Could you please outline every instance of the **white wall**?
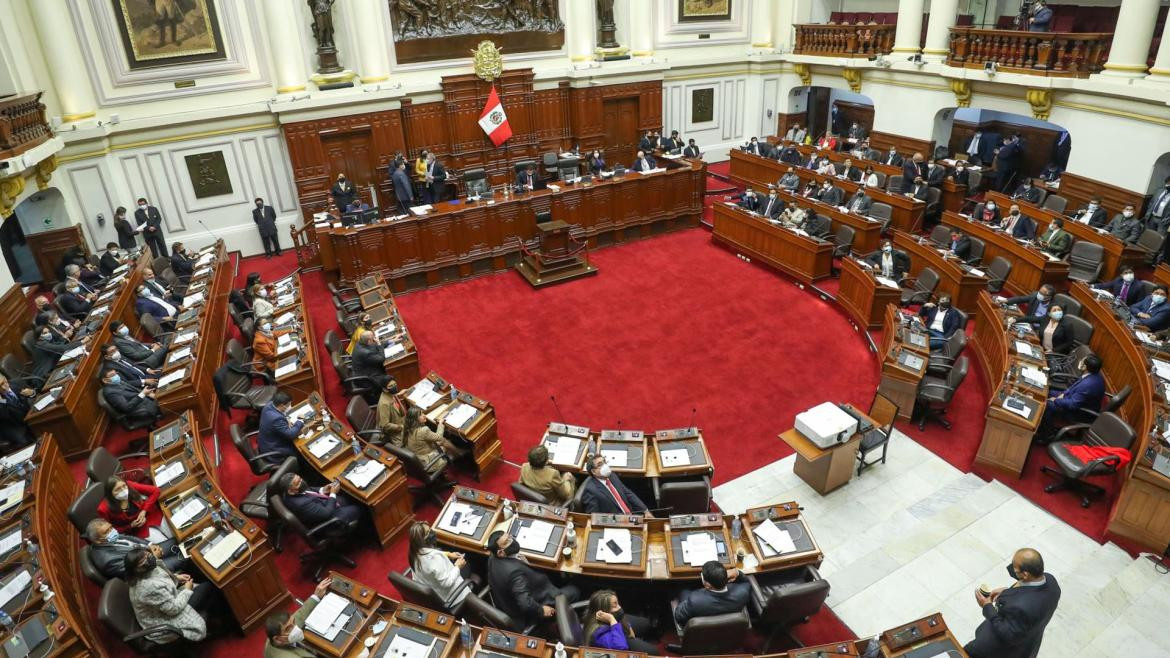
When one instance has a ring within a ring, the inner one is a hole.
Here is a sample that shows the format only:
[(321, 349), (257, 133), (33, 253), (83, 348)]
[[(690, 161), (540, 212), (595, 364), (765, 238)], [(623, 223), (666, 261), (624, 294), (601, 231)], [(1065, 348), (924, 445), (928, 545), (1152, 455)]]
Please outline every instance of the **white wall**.
[[(747, 74), (731, 76), (674, 80), (666, 79), (663, 83), (663, 129), (665, 133), (677, 129), (684, 140), (694, 138), (709, 162), (726, 159), (728, 150), (745, 142), (753, 135), (760, 136), (774, 132), (774, 128), (761, 133), (762, 82), (760, 76), (751, 76), (751, 83)], [(701, 89), (714, 89), (713, 121), (692, 123), (692, 92)]]
[(16, 206), (14, 210), (15, 215), (25, 235), (68, 227), (74, 223), (66, 210), (65, 201), (61, 192), (54, 187), (50, 187), (45, 190), (35, 192)]

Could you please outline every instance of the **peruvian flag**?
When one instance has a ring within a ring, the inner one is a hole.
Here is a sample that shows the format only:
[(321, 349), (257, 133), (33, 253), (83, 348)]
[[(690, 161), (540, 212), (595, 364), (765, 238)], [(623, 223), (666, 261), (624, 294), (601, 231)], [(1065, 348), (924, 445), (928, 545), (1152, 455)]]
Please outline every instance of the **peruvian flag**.
[(488, 99), (482, 112), (478, 123), (491, 140), (495, 146), (499, 146), (512, 136), (512, 131), (494, 85), (493, 85)]

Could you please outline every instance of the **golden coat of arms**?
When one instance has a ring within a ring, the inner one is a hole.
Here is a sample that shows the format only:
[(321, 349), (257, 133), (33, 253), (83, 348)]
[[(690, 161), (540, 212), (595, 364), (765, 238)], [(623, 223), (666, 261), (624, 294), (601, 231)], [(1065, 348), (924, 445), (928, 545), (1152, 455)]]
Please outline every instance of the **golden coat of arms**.
[(480, 42), (473, 52), (473, 63), (475, 74), (485, 81), (491, 82), (502, 74), (503, 66), (501, 52), (492, 41), (486, 40)]

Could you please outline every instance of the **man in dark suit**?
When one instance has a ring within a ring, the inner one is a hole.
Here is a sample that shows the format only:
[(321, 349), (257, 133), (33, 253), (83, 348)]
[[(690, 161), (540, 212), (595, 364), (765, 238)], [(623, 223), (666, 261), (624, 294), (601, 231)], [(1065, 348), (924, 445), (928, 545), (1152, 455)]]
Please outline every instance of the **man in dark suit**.
[(285, 391), (277, 391), (271, 402), (262, 409), (258, 428), (257, 447), (260, 453), (278, 453), (268, 458), (271, 463), (278, 463), (288, 456), (295, 456), (299, 454), (293, 443), (304, 427), (304, 419), (290, 425), (286, 415), (291, 408), (291, 398)]
[(111, 276), (116, 269), (122, 265), (122, 261), (118, 243), (114, 242), (108, 242), (106, 248), (99, 260), (99, 268), (103, 275), (107, 277)]
[(928, 173), (921, 153), (915, 153), (911, 159), (903, 161), (902, 168), (902, 187), (900, 191), (903, 193), (910, 193), (914, 188), (916, 179), (920, 179), (924, 180)]
[(852, 197), (844, 204), (848, 211), (851, 213), (863, 216), (868, 215), (872, 204), (872, 200), (865, 191), (865, 188), (859, 187)]
[(700, 573), (702, 588), (680, 594), (673, 611), (675, 625), (684, 630), (690, 618), (712, 616), (736, 612), (744, 609), (750, 599), (751, 585), (745, 580), (739, 580), (740, 572), (735, 568), (728, 570), (720, 562), (712, 560), (705, 563)]
[(938, 303), (928, 302), (922, 305), (919, 311), (919, 315), (922, 319), (928, 331), (931, 350), (940, 350), (953, 333), (961, 328), (962, 321), (959, 313), (952, 309), (950, 296), (945, 294), (939, 297)]
[(536, 177), (535, 166), (529, 163), (526, 168), (517, 173), (515, 183), (515, 187), (533, 191), (536, 183)]
[(834, 186), (830, 180), (825, 180), (822, 184), (821, 190), (818, 193), (817, 198), (823, 203), (834, 206), (840, 206), (844, 199), (844, 191)]
[(1012, 195), (1011, 199), (1018, 199), (1036, 205), (1040, 205), (1041, 190), (1036, 186), (1031, 178), (1025, 178)]
[(757, 155), (761, 155), (762, 154), (760, 145), (757, 137), (753, 136), (747, 144), (743, 148), (744, 151)]
[(635, 513), (647, 513), (648, 508), (643, 501), (614, 474), (602, 455), (589, 455), (587, 462), (589, 476), (581, 486), (584, 490), (581, 497), (583, 509), (588, 513), (628, 514)]
[(266, 257), (281, 256), (276, 221), (276, 214), (273, 207), (265, 204), (262, 198), (257, 197), (254, 201), (255, 207), (252, 212), (253, 221), (256, 225), (262, 241)]
[(155, 400), (155, 393), (153, 388), (140, 388), (122, 380), (117, 370), (109, 367), (103, 367), (102, 378), (103, 385), (101, 390), (106, 400), (114, 410), (134, 421), (156, 421), (162, 416), (160, 408)]
[(413, 190), (411, 182), (406, 170), (406, 165), (404, 161), (398, 164), (392, 176), (392, 180), (396, 198), (398, 202), (400, 214), (408, 214), (410, 206), (413, 205)]
[(1036, 231), (1036, 223), (1031, 217), (1022, 214), (1018, 205), (1013, 204), (1009, 212), (1008, 216), (1004, 218), (1000, 226), (1004, 231), (1009, 233), (1013, 238), (1031, 240), (1035, 239)]
[[(1146, 215), (1143, 218), (1148, 228), (1166, 234), (1170, 221), (1170, 175), (1164, 179), (1164, 188), (1152, 196)], [(1165, 242), (1170, 245), (1170, 239)]]
[(903, 156), (898, 153), (896, 147), (891, 146), (887, 154), (880, 160), (885, 164), (899, 167), (903, 166), (904, 160)]
[(683, 150), (683, 156), (689, 158), (700, 158), (702, 154), (698, 146), (693, 138), (689, 138), (687, 145)]
[(1051, 8), (1047, 7), (1045, 0), (1036, 0), (1030, 10), (1031, 16), (1028, 20), (1029, 26), (1029, 31), (1036, 32), (1045, 32), (1049, 31), (1054, 12)]
[(0, 375), (0, 453), (7, 454), (25, 446), (30, 445), (35, 441), (35, 437), (24, 420), (31, 408), (30, 401), (32, 397), (36, 395), (36, 391), (31, 388), (26, 387), (18, 391), (13, 389), (12, 385), (5, 376)]
[(789, 167), (784, 175), (780, 177), (777, 183), (779, 187), (795, 194), (798, 190), (801, 184), (801, 179), (795, 172), (794, 167)]
[(159, 298), (143, 284), (138, 287), (135, 308), (137, 315), (149, 314), (161, 323), (173, 322), (179, 309), (169, 302)]
[(800, 228), (811, 236), (824, 239), (828, 237), (831, 231), (831, 223), (828, 218), (814, 211), (808, 212), (804, 221)]
[(918, 177), (913, 180), (911, 190), (906, 193), (907, 196), (922, 201), (926, 201), (929, 197), (930, 186), (925, 181), (924, 177)]
[(769, 194), (767, 198), (761, 202), (760, 208), (759, 212), (766, 218), (770, 220), (775, 220), (780, 214), (784, 207), (784, 202), (779, 199), (776, 188), (769, 184)]
[(160, 211), (155, 207), (149, 204), (145, 198), (138, 198), (138, 208), (135, 213), (137, 225), (144, 226), (141, 230), (145, 237), (146, 242), (155, 258), (167, 255), (167, 251), (161, 226), (162, 220)]
[(899, 282), (909, 270), (911, 265), (909, 256), (903, 251), (894, 249), (892, 243), (889, 239), (883, 239), (879, 249), (867, 255), (864, 260), (874, 267), (879, 275)]
[(308, 528), (313, 528), (334, 518), (339, 522), (323, 530), (325, 534), (332, 537), (345, 537), (355, 530), (362, 515), (360, 507), (345, 495), (340, 493), (340, 481), (335, 481), (316, 490), (308, 488), (303, 478), (295, 473), (285, 473), (277, 483), (277, 489), (281, 492), (282, 501), (292, 514)]
[(754, 212), (759, 212), (760, 200), (753, 188), (747, 187), (740, 199), (738, 205), (747, 210)]
[(941, 187), (942, 184), (947, 174), (946, 168), (943, 164), (932, 158), (927, 167), (927, 175), (924, 177), (928, 185), (932, 187)]
[(336, 207), (343, 210), (349, 207), (355, 198), (357, 193), (355, 188), (352, 183), (348, 181), (344, 173), (339, 173), (334, 184), (331, 188), (330, 193)]
[(122, 381), (140, 388), (155, 386), (157, 382), (156, 376), (159, 370), (148, 368), (144, 368), (135, 364), (123, 355), (115, 344), (110, 343), (103, 347), (104, 363), (104, 368), (111, 368), (117, 371)]
[(965, 261), (970, 255), (971, 245), (969, 237), (961, 231), (957, 229), (952, 229), (950, 235), (950, 240), (947, 247), (948, 251), (953, 254), (961, 260)]
[(684, 145), (677, 130), (672, 130), (669, 138), (663, 138), (660, 140), (659, 147), (666, 152), (670, 152), (678, 149), (682, 149)]
[(1108, 282), (1093, 284), (1093, 288), (1107, 291), (1127, 307), (1135, 305), (1147, 296), (1149, 287), (1146, 283), (1136, 280), (1134, 271), (1132, 267), (1126, 266), (1121, 269), (1119, 276)]
[(1049, 396), (1039, 434), (1041, 439), (1047, 438), (1056, 424), (1091, 422), (1096, 417), (1084, 411), (1099, 412), (1105, 395), (1105, 380), (1100, 372), (1102, 365), (1101, 358), (1090, 353), (1077, 366), (1081, 375), (1075, 382), (1062, 392)]
[(92, 307), (91, 295), (85, 294), (81, 292), (80, 283), (73, 280), (67, 280), (65, 293), (60, 296), (57, 301), (60, 307), (66, 316), (75, 320), (84, 320)]
[(1099, 196), (1092, 197), (1087, 205), (1083, 206), (1073, 214), (1074, 221), (1085, 224), (1095, 228), (1104, 228), (1108, 221), (1107, 211), (1101, 206), (1101, 200)]
[(1170, 326), (1170, 304), (1167, 304), (1167, 288), (1163, 285), (1155, 285), (1149, 296), (1130, 307), (1134, 322), (1152, 332), (1162, 331)]
[(194, 273), (196, 261), (184, 247), (181, 242), (177, 242), (172, 245), (171, 259), (171, 268), (174, 274), (180, 278), (185, 280), (190, 278)]
[(966, 162), (962, 161), (957, 161), (953, 172), (947, 177), (957, 185), (968, 186), (970, 179), (970, 171), (967, 169)]
[(779, 152), (778, 161), (793, 165), (800, 165), (802, 162), (802, 156), (797, 148), (790, 145), (785, 147)]
[(1055, 290), (1051, 284), (1044, 284), (1035, 292), (1030, 294), (998, 299), (1003, 306), (1019, 306), (1025, 317), (1038, 318), (1043, 318), (1047, 316), (1049, 307), (1052, 303)]
[(1006, 193), (1017, 172), (1019, 160), (1022, 152), (1022, 140), (1017, 136), (1009, 136), (1004, 138), (1002, 144), (997, 151), (995, 159), (996, 166), (995, 173), (995, 188)]
[(114, 344), (122, 356), (141, 368), (154, 369), (160, 369), (167, 354), (167, 349), (159, 343), (145, 343), (136, 339), (131, 335), (130, 327), (114, 319), (109, 326)]
[(647, 150), (640, 150), (636, 153), (636, 157), (631, 167), (631, 170), (636, 172), (653, 170), (656, 166), (656, 162)]
[(114, 225), (118, 238), (118, 244), (122, 249), (131, 250), (137, 248), (137, 244), (135, 235), (139, 232), (130, 221), (126, 219), (126, 207), (118, 207), (115, 212), (114, 221)]
[(639, 142), (639, 149), (644, 152), (648, 153), (652, 151), (656, 148), (658, 143), (653, 130), (648, 130)]
[(1140, 219), (1136, 218), (1133, 205), (1126, 205), (1121, 213), (1115, 216), (1110, 223), (1106, 226), (1106, 230), (1113, 236), (1130, 244), (1136, 244), (1141, 235), (1145, 229)]
[(91, 520), (87, 525), (85, 534), (90, 546), (90, 559), (99, 572), (107, 578), (124, 578), (126, 574), (125, 569), (125, 556), (131, 551), (137, 549), (149, 550), (163, 567), (172, 573), (176, 573), (188, 570), (190, 563), (177, 552), (174, 539), (155, 544), (130, 534), (120, 534), (107, 519), (98, 517)]
[(1060, 599), (1061, 590), (1054, 576), (1044, 572), (1043, 558), (1033, 549), (1019, 549), (1014, 556), (1007, 572), (1016, 582), (1010, 587), (997, 589), (985, 595), (980, 590), (975, 592), (976, 601), (982, 609), (984, 620), (975, 631), (975, 638), (963, 648), (970, 658), (1035, 658), (1039, 653), (1044, 629), (1053, 615)]
[(977, 129), (972, 136), (966, 143), (963, 150), (968, 156), (968, 160), (973, 164), (980, 165), (991, 160), (991, 152), (996, 142), (994, 135), (988, 134), (984, 134), (982, 130)]
[(862, 140), (867, 136), (867, 132), (864, 127), (860, 126), (857, 122), (852, 122), (847, 132), (847, 138), (855, 140)]
[(353, 375), (367, 377), (374, 382), (379, 390), (384, 387), (389, 378), (385, 371), (385, 347), (379, 343), (373, 331), (365, 331), (361, 335), (351, 354), (351, 359), (350, 363)]
[(580, 590), (572, 584), (561, 587), (555, 586), (544, 572), (535, 570), (526, 562), (519, 559), (520, 545), (510, 534), (502, 530), (496, 530), (489, 536), (488, 547), (491, 552), (488, 562), (488, 582), (492, 592), (493, 602), (519, 625), (523, 626), (554, 617), (555, 612), (554, 603), (557, 595), (564, 595), (570, 603), (580, 600)]

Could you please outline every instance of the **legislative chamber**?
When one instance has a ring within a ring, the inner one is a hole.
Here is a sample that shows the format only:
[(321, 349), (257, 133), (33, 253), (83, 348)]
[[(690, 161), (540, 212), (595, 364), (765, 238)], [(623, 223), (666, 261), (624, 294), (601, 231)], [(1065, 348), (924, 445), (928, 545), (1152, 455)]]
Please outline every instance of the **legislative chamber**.
[(9, 0), (0, 10), (0, 514), (0, 658), (179, 656), (297, 658), (645, 658), (656, 656), (935, 658), (1165, 656), (1170, 648), (1170, 239), (1170, 9), (1160, 0), (978, 2), (906, 0), (343, 0)]

